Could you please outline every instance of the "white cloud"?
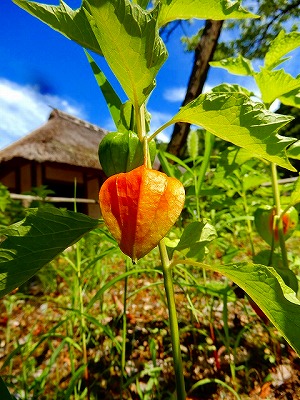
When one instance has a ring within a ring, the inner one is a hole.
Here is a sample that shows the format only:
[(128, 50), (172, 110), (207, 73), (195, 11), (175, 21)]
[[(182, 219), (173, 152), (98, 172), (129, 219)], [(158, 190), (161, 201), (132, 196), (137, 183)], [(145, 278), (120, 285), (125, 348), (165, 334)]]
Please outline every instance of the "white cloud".
[(163, 95), (164, 99), (170, 102), (181, 102), (184, 100), (186, 92), (186, 87), (172, 87), (174, 88), (169, 88), (164, 91)]
[(40, 126), (46, 122), (51, 111), (51, 107), (56, 108), (84, 119), (83, 111), (77, 106), (72, 104), (66, 100), (54, 95), (41, 94), (37, 87), (28, 85), (24, 86), (8, 80), (0, 78), (0, 148), (4, 147)]
[[(161, 126), (172, 118), (172, 115), (168, 113), (165, 113), (153, 110), (149, 110), (149, 111), (151, 115), (151, 134), (161, 127)], [(157, 139), (163, 142), (169, 142), (172, 133), (173, 127), (174, 126), (171, 126), (166, 129), (158, 134)]]
[[(164, 99), (170, 102), (183, 102), (184, 99), (186, 94), (187, 88), (188, 87), (172, 87), (174, 88), (169, 88), (164, 91), (163, 96)], [(209, 92), (212, 88), (212, 86), (205, 83), (203, 90), (203, 93)]]

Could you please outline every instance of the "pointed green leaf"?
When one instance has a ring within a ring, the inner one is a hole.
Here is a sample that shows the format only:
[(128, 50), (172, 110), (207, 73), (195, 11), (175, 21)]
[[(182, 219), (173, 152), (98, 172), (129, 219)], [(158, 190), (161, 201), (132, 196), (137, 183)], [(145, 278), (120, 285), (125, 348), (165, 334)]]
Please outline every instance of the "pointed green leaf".
[(54, 6), (37, 3), (25, 0), (12, 0), (19, 6), (51, 27), (62, 34), (80, 45), (93, 51), (99, 54), (102, 54), (100, 47), (84, 11), (86, 3), (84, 0), (82, 7), (76, 10), (71, 9), (68, 5), (61, 0), (59, 6)]
[(223, 59), (219, 61), (215, 61), (208, 63), (212, 66), (226, 69), (228, 72), (237, 75), (248, 76), (252, 76), (254, 73), (251, 62), (250, 60), (245, 58), (241, 55), (239, 55), (239, 56), (235, 58), (231, 57), (232, 58)]
[(1, 400), (12, 400), (15, 398), (11, 396), (9, 391), (1, 377), (0, 378), (0, 388)]
[(288, 147), (287, 152), (287, 156), (290, 158), (300, 160), (300, 140), (298, 140), (290, 146)]
[(169, 163), (167, 157), (167, 153), (161, 150), (159, 150), (157, 154), (159, 160), (162, 168), (163, 172), (167, 175), (174, 178), (176, 177), (175, 170), (175, 166), (174, 168), (173, 164)]
[[(300, 88), (293, 90), (279, 97), (279, 99), (281, 102), (282, 103), (289, 106), (294, 107), (300, 108)], [(300, 79), (300, 77), (297, 77), (297, 79)]]
[(299, 176), (295, 184), (295, 186), (293, 192), (292, 192), (290, 200), (290, 204), (293, 206), (299, 203), (300, 203), (300, 176)]
[(7, 238), (0, 244), (0, 297), (8, 293), (25, 282), (41, 268), (49, 262), (62, 251), (78, 240), (86, 233), (95, 228), (99, 225), (99, 221), (91, 218), (83, 214), (60, 210), (53, 207), (44, 207), (40, 209), (28, 209), (26, 218), (22, 221), (9, 227), (0, 233)]
[(243, 87), (237, 84), (232, 84), (224, 83), (212, 88), (212, 92), (217, 93), (223, 93), (223, 94), (227, 92), (230, 93), (241, 93), (247, 96), (248, 97), (250, 97), (254, 95), (255, 94), (244, 87)]
[(199, 19), (210, 19), (219, 20), (234, 19), (257, 18), (259, 17), (249, 12), (240, 5), (240, 1), (233, 2), (228, 0), (163, 0), (160, 2), (159, 25), (160, 27), (172, 21), (180, 19), (190, 19), (194, 18)]
[(178, 250), (184, 253), (187, 257), (192, 258), (198, 261), (202, 261), (204, 258), (207, 250), (206, 246), (213, 240), (217, 237), (216, 230), (211, 224), (197, 221), (194, 221), (187, 225), (184, 230), (181, 237), (179, 242), (176, 247), (171, 250), (173, 251)]
[(137, 3), (138, 5), (144, 9), (146, 9), (150, 1), (151, 0), (133, 0), (133, 3)]
[(141, 106), (154, 88), (156, 74), (166, 59), (167, 53), (165, 46), (158, 34), (157, 21), (157, 8), (151, 12), (145, 11), (135, 4), (133, 4), (128, 0), (90, 0), (89, 5), (89, 13), (86, 12), (105, 58), (111, 69), (116, 76), (128, 97), (135, 106)]
[(296, 297), (295, 293), (285, 284), (274, 268), (262, 265), (242, 263), (236, 264), (220, 266), (214, 266), (214, 270), (226, 276), (233, 281), (243, 289), (261, 309), (296, 352), (300, 355), (300, 302)]
[(102, 92), (111, 115), (116, 126), (118, 128), (119, 123), (120, 119), (120, 112), (122, 103), (119, 97), (107, 79), (104, 73), (100, 69), (94, 60), (89, 53), (85, 51), (87, 57), (92, 69), (97, 82)]
[(300, 46), (300, 32), (292, 32), (287, 34), (283, 31), (281, 31), (276, 38), (272, 41), (269, 49), (265, 56), (265, 60), (264, 64), (266, 68), (271, 69), (275, 68), (276, 66), (280, 64), (289, 58), (282, 59), (283, 56)]
[(255, 74), (255, 80), (259, 88), (261, 93), (262, 99), (266, 104), (270, 104), (276, 99), (293, 90), (300, 88), (300, 77), (295, 78), (293, 77), (282, 69), (273, 71), (271, 71), (263, 67), (260, 72)]
[(134, 111), (132, 102), (129, 100), (127, 101), (121, 105), (120, 112), (120, 119), (118, 123), (118, 130), (122, 132), (125, 132), (129, 130), (136, 131), (136, 125), (134, 119)]
[(238, 146), (246, 149), (254, 156), (262, 157), (283, 167), (293, 171), (295, 170), (289, 162), (284, 149), (296, 139), (283, 137), (277, 134), (278, 129), (286, 124), (294, 118), (291, 117), (273, 113), (265, 109), (261, 103), (255, 103), (242, 93), (212, 93), (202, 94), (196, 99), (180, 109), (180, 111), (171, 119), (167, 125), (178, 122), (186, 122), (201, 126), (208, 131), (224, 140), (231, 142)]

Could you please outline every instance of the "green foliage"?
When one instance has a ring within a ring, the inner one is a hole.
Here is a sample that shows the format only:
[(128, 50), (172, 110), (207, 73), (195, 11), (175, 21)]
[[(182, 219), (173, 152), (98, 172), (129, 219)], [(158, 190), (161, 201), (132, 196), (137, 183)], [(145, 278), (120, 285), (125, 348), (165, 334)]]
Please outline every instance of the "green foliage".
[[(238, 37), (224, 43), (232, 56), (233, 51), (235, 54), (240, 53), (244, 56), (252, 59), (263, 58), (274, 39), (284, 29), (290, 31), (292, 36), (300, 28), (299, 21), (299, 5), (298, 1), (272, 0), (274, 1), (264, 0), (257, 2), (251, 3), (250, 7), (251, 11), (261, 16), (261, 18), (251, 20), (250, 24), (248, 20), (242, 20), (237, 22), (233, 20), (224, 25), (229, 30), (238, 28), (240, 33)], [(288, 37), (285, 45), (283, 40), (283, 51), (287, 50), (285, 54), (290, 51), (290, 45)]]
[[(288, 103), (289, 105), (287, 93), (288, 94), (296, 89), (299, 93), (300, 85), (300, 78), (293, 78), (290, 74), (286, 73), (283, 69), (279, 70), (271, 71), (263, 67), (260, 72), (255, 74), (255, 80), (259, 89), (261, 93), (262, 99), (266, 104), (272, 104), (274, 100), (278, 99), (285, 104)], [(285, 95), (285, 97), (281, 96)]]
[(54, 6), (23, 0), (16, 0), (15, 3), (16, 4), (28, 12), (42, 21), (45, 22), (51, 27), (82, 46), (91, 50), (98, 54), (102, 54), (101, 49), (92, 27), (88, 21), (86, 15), (86, 7), (89, 4), (84, 0), (82, 7), (76, 10), (71, 9), (65, 2), (61, 1), (59, 6)]
[(105, 99), (111, 115), (114, 122), (117, 128), (119, 126), (121, 117), (121, 109), (122, 103), (119, 97), (109, 82), (104, 74), (100, 69), (94, 60), (88, 52), (86, 52), (86, 55), (90, 64), (97, 82), (100, 88)]
[(300, 322), (299, 318), (300, 306), (300, 301), (296, 298), (295, 293), (291, 288), (285, 285), (282, 279), (273, 268), (260, 265), (242, 263), (237, 265), (237, 264), (213, 267), (215, 270), (223, 274), (233, 281), (245, 290), (271, 321), (295, 350), (300, 354)]
[(288, 59), (285, 55), (299, 46), (300, 36), (300, 32), (286, 33), (282, 30), (276, 38), (266, 53), (264, 61), (264, 65), (259, 72), (255, 72), (251, 62), (240, 55), (236, 58), (231, 58), (209, 63), (215, 67), (225, 68), (229, 72), (235, 74), (253, 76), (258, 87), (261, 93), (261, 97), (264, 103), (269, 107), (278, 98), (283, 104), (300, 107), (299, 97), (300, 81), (299, 75), (296, 79), (282, 69), (278, 70), (273, 69)]
[(75, 242), (83, 235), (97, 226), (99, 222), (88, 217), (82, 214), (58, 210), (54, 208), (50, 209), (46, 208), (28, 210), (26, 218), (22, 221), (2, 230), (1, 234), (7, 238), (1, 243), (0, 250), (0, 295), (2, 296), (8, 293), (26, 281), (36, 273), (40, 269), (66, 248)]
[(159, 16), (159, 26), (163, 26), (172, 21), (180, 19), (191, 19), (191, 18), (220, 20), (227, 19), (233, 19), (258, 18), (258, 16), (251, 13), (242, 7), (239, 1), (232, 2), (227, 0), (209, 0), (202, 1), (200, 0), (187, 2), (183, 0), (163, 0), (161, 2)]
[(231, 142), (236, 145), (246, 149), (251, 153), (276, 163), (281, 166), (290, 170), (294, 170), (287, 158), (285, 154), (285, 148), (295, 140), (286, 138), (277, 134), (278, 129), (288, 123), (291, 119), (290, 117), (276, 114), (269, 111), (261, 104), (252, 102), (248, 97), (241, 93), (227, 93), (215, 92), (211, 93), (202, 94), (196, 99), (180, 109), (168, 124), (179, 122), (186, 122), (201, 126), (220, 138)]
[[(272, 197), (271, 188), (260, 185), (271, 179), (267, 171), (271, 165), (274, 204), (278, 213), (280, 203), (275, 164), (291, 171), (295, 170), (289, 162), (287, 148), (296, 140), (278, 134), (279, 129), (285, 126), (292, 118), (286, 115), (274, 114), (266, 108), (277, 98), (286, 103), (296, 105), (299, 101), (299, 78), (293, 78), (281, 70), (273, 70), (285, 60), (286, 53), (299, 46), (299, 35), (280, 33), (266, 56), (265, 66), (257, 73), (248, 59), (241, 56), (223, 60), (212, 65), (225, 68), (232, 73), (253, 76), (260, 90), (264, 104), (250, 100), (251, 92), (237, 85), (221, 85), (185, 106), (169, 121), (145, 140), (154, 139), (157, 134), (170, 125), (179, 122), (187, 122), (204, 128), (204, 153), (199, 155), (199, 133), (191, 133), (188, 145), (189, 159), (181, 160), (160, 150), (159, 158), (168, 175), (179, 178), (187, 189), (185, 216), (168, 236), (169, 255), (176, 255), (173, 261), (169, 259), (164, 242), (160, 242), (161, 267), (157, 269), (156, 262), (151, 263), (152, 274), (163, 274), (168, 307), (178, 399), (185, 399), (185, 393), (173, 283), (175, 273), (186, 278), (181, 285), (193, 311), (195, 307), (190, 300), (187, 287), (191, 284), (200, 292), (223, 296), (224, 343), (228, 356), (232, 354), (228, 326), (227, 303), (230, 289), (228, 283), (217, 290), (206, 286), (206, 269), (223, 275), (237, 284), (250, 296), (294, 349), (300, 353), (299, 300), (296, 296), (295, 277), (288, 268), (288, 256), (278, 224), (281, 256), (277, 259), (272, 247), (269, 264), (283, 262), (276, 270), (260, 263), (231, 261), (239, 253), (235, 241), (248, 239), (251, 256), (255, 255), (252, 226), (254, 209), (263, 202), (269, 202)], [(239, 2), (218, 1), (202, 1), (164, 0), (151, 11), (144, 10), (148, 1), (111, 0), (84, 0), (81, 7), (74, 11), (62, 2), (57, 6), (48, 6), (21, 0), (14, 0), (17, 4), (77, 43), (103, 56), (129, 99), (124, 104), (90, 55), (87, 56), (99, 86), (106, 100), (116, 126), (122, 131), (134, 130), (137, 134), (135, 144), (140, 147), (147, 134), (149, 118), (145, 104), (155, 85), (155, 79), (167, 56), (166, 48), (159, 35), (159, 28), (174, 19), (205, 18), (246, 18), (255, 16), (242, 8)], [(99, 226), (99, 222), (81, 214), (46, 208), (28, 210), (26, 219), (0, 231), (4, 237), (0, 249), (0, 294), (6, 294), (23, 283), (65, 249), (87, 233)], [(64, 255), (75, 275), (74, 281), (61, 271), (64, 278), (72, 286), (73, 294), (71, 305), (68, 309), (72, 314), (69, 330), (74, 335), (74, 325), (78, 327), (80, 345), (71, 336), (63, 337), (51, 356), (50, 363), (43, 372), (34, 393), (37, 397), (41, 394), (46, 375), (65, 345), (82, 353), (84, 363), (77, 369), (71, 364), (72, 377), (67, 392), (68, 397), (80, 387), (82, 374), (87, 366), (87, 322), (112, 338), (112, 331), (89, 313), (99, 301), (102, 306), (105, 292), (124, 279), (123, 331), (126, 331), (127, 277), (148, 272), (149, 268), (133, 267), (108, 279), (109, 272), (84, 305), (84, 292), (90, 285), (82, 280), (85, 272), (89, 278), (89, 266), (115, 249), (115, 243), (108, 233), (104, 239), (112, 244), (112, 250), (92, 253), (94, 257), (83, 257), (78, 243), (74, 256)], [(299, 182), (290, 192), (285, 202), (286, 210), (299, 201)], [(145, 397), (158, 381), (159, 370), (155, 367), (143, 373), (150, 376)], [(239, 147), (226, 148), (222, 153), (213, 149), (215, 137)], [(115, 338), (117, 351), (125, 358), (126, 336), (123, 332), (121, 345)], [(189, 267), (201, 270), (204, 282), (202, 288), (196, 277), (189, 271)], [(207, 250), (214, 247), (222, 254), (222, 264)], [(137, 155), (134, 148), (124, 168), (137, 162)], [(123, 380), (127, 378), (124, 358), (120, 374)], [(297, 141), (290, 153), (299, 157)], [(104, 152), (109, 159), (111, 149), (109, 145)], [(113, 140), (118, 147), (118, 135), (113, 133)], [(212, 265), (202, 264), (202, 260), (210, 260)], [(152, 344), (152, 360), (155, 365), (154, 349)], [(235, 372), (231, 363), (232, 381)], [(114, 156), (106, 163), (109, 168)], [(138, 392), (143, 395), (141, 388), (137, 383)]]
[(158, 34), (157, 21), (157, 9), (150, 12), (145, 11), (128, 0), (118, 0), (84, 1), (80, 9), (74, 11), (70, 9), (63, 3), (59, 6), (47, 6), (22, 0), (16, 0), (16, 4), (20, 6), (71, 39), (83, 46), (104, 56), (112, 71), (116, 76), (128, 97), (136, 107), (141, 106), (147, 98), (155, 86), (154, 78), (166, 59), (167, 53), (165, 46)]
[(1, 377), (0, 378), (0, 391), (2, 400), (12, 400), (13, 398), (10, 394), (8, 390)]
[(151, 12), (147, 12), (136, 6), (128, 0), (119, 0), (107, 1), (90, 1), (88, 18), (89, 22), (94, 28), (95, 35), (100, 45), (103, 54), (111, 69), (118, 79), (128, 97), (136, 107), (141, 106), (145, 101), (153, 89), (155, 84), (154, 79), (158, 71), (166, 59), (167, 55), (166, 49), (162, 41), (159, 37), (157, 27), (157, 9)]
[(216, 238), (217, 234), (215, 229), (210, 223), (204, 222), (194, 221), (187, 225), (183, 232), (177, 246), (172, 250), (181, 252), (190, 259), (193, 259), (197, 261), (203, 261), (205, 257), (208, 252), (207, 246), (210, 242)]
[(0, 226), (6, 226), (18, 221), (24, 217), (24, 210), (20, 202), (21, 201), (14, 200), (10, 197), (10, 193), (7, 188), (7, 187), (0, 183)]
[(272, 70), (280, 64), (290, 58), (282, 58), (290, 52), (300, 46), (300, 32), (296, 32), (286, 33), (282, 30), (275, 38), (270, 44), (269, 48), (265, 56), (264, 63), (265, 68)]
[(250, 60), (246, 59), (242, 55), (238, 55), (238, 57), (234, 58), (232, 57), (218, 61), (214, 61), (210, 62), (210, 65), (214, 67), (218, 67), (226, 69), (229, 72), (236, 75), (248, 76), (254, 74), (254, 71), (251, 64)]

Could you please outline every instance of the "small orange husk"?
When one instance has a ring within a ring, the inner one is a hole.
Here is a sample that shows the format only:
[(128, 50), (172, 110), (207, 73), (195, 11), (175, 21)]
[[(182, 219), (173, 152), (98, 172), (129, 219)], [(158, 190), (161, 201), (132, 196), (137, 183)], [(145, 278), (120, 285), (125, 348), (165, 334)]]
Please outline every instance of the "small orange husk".
[(117, 174), (112, 176), (105, 181), (100, 190), (99, 199), (102, 216), (107, 226), (111, 233), (117, 241), (123, 253), (127, 255), (135, 262), (150, 252), (168, 232), (177, 220), (182, 210), (185, 199), (185, 193), (184, 188), (180, 181), (174, 178), (169, 177), (164, 173), (147, 168), (143, 165), (129, 172)]

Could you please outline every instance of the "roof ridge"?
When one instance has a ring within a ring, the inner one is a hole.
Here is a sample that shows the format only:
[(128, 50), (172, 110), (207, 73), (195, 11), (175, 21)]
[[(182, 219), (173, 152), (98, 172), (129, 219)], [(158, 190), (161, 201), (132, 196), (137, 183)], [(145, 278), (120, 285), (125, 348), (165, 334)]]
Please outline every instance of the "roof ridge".
[(61, 118), (76, 124), (76, 125), (83, 126), (83, 127), (97, 131), (104, 131), (103, 129), (96, 125), (79, 118), (60, 110), (54, 108), (49, 117), (49, 120), (56, 117), (57, 116)]

